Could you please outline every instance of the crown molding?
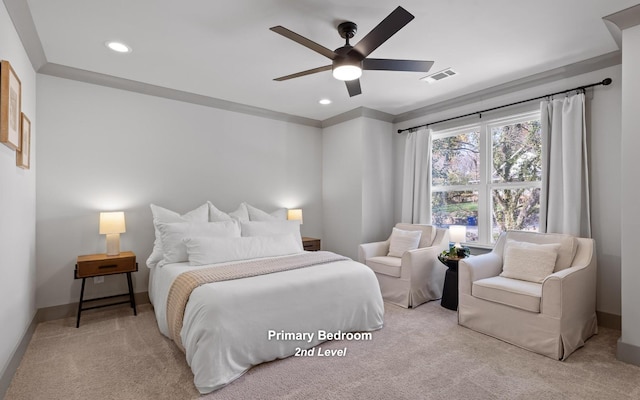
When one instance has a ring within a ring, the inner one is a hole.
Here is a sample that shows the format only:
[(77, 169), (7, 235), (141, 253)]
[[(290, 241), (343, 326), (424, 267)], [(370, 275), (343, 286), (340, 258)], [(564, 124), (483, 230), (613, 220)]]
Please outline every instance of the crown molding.
[(604, 17), (603, 20), (612, 22), (614, 24), (621, 30), (627, 29), (640, 24), (640, 4), (633, 6), (628, 8), (609, 15)]
[(4, 4), (26, 52), (35, 71), (38, 71), (47, 61), (44, 50), (36, 29), (27, 1), (21, 0), (3, 0)]
[(613, 52), (550, 70), (495, 86), (479, 91), (436, 103), (400, 114), (396, 115), (393, 122), (397, 123), (415, 119), (430, 114), (435, 113), (481, 101), (489, 98), (496, 97), (527, 89), (562, 79), (568, 78), (590, 72), (621, 64), (622, 61), (621, 52), (618, 50)]
[(256, 116), (293, 123), (314, 127), (321, 128), (321, 121), (243, 104), (192, 93), (113, 76), (53, 63), (47, 63), (37, 72), (42, 74), (67, 79), (149, 95), (189, 103)]
[(350, 120), (365, 117), (382, 121), (389, 122), (393, 122), (394, 116), (390, 114), (377, 110), (369, 108), (363, 107), (359, 107), (327, 119), (323, 120), (321, 127), (324, 128), (339, 124)]

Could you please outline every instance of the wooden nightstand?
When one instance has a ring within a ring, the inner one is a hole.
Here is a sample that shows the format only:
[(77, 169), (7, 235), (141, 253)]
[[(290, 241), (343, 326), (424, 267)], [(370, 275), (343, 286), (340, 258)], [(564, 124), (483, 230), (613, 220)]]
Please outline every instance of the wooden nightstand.
[(303, 247), (305, 251), (319, 251), (321, 248), (321, 240), (319, 239), (307, 237), (302, 237)]
[[(83, 255), (77, 257), (77, 262), (74, 274), (74, 279), (82, 279), (81, 293), (78, 308), (76, 327), (79, 327), (81, 312), (87, 310), (109, 306), (129, 303), (135, 315), (137, 315), (135, 300), (131, 276), (131, 272), (135, 272), (139, 269), (136, 260), (136, 256), (133, 252), (127, 251), (115, 256), (108, 256), (104, 254)], [(128, 293), (85, 300), (84, 299), (85, 278), (117, 274), (123, 274), (127, 274)], [(129, 300), (112, 303), (104, 304), (83, 308), (83, 303), (124, 296), (129, 295)]]

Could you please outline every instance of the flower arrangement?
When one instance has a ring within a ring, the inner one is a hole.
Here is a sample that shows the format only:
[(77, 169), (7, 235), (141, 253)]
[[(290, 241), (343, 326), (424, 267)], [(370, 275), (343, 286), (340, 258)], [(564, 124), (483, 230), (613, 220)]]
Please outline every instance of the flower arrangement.
[(464, 246), (456, 248), (454, 244), (450, 244), (449, 250), (445, 250), (440, 254), (439, 258), (444, 261), (452, 259), (460, 259), (468, 257), (470, 254), (470, 248)]

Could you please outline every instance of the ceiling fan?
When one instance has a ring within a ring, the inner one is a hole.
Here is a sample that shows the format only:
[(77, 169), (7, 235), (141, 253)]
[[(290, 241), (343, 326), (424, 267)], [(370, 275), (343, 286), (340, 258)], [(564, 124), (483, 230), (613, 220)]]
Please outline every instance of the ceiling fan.
[(352, 22), (344, 22), (338, 25), (338, 32), (346, 41), (345, 45), (333, 51), (300, 35), (281, 26), (275, 26), (270, 29), (332, 60), (332, 64), (273, 79), (283, 81), (324, 71), (332, 70), (336, 79), (345, 81), (349, 96), (353, 97), (362, 93), (359, 79), (363, 70), (407, 71), (412, 72), (428, 72), (434, 62), (430, 61), (385, 59), (366, 58), (366, 57), (412, 20), (414, 16), (403, 8), (399, 6), (354, 46), (350, 45), (349, 40), (353, 38), (357, 30), (357, 25)]

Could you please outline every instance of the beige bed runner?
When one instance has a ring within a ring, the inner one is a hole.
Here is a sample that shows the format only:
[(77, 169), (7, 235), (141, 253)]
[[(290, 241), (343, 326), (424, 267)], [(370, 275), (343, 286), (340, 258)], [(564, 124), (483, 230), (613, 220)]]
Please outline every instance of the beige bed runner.
[(347, 259), (349, 258), (325, 251), (303, 253), (287, 257), (256, 259), (220, 266), (209, 267), (180, 274), (174, 281), (169, 291), (167, 302), (167, 319), (170, 336), (181, 350), (185, 351), (181, 341), (181, 332), (186, 305), (192, 291), (201, 285), (209, 283), (243, 278), (313, 266)]

